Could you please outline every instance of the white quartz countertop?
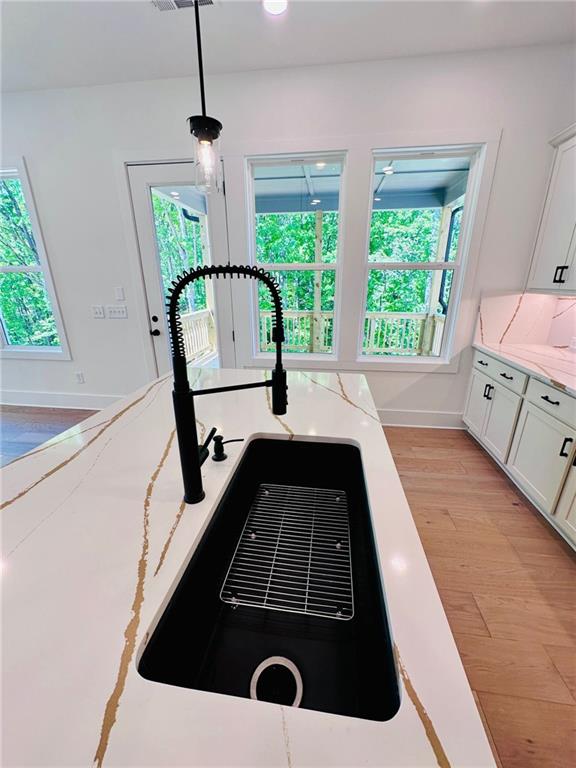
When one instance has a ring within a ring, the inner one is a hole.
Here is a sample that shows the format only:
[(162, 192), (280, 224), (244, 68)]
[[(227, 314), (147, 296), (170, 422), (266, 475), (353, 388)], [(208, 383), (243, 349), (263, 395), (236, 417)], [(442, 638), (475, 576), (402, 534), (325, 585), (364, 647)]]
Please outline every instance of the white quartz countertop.
[[(243, 448), (243, 442), (227, 445), (228, 461), (203, 465), (206, 500), (195, 506), (184, 506), (172, 410), (170, 378), (161, 378), (14, 462), (2, 470), (2, 766), (15, 766), (262, 766), (362, 766), (486, 768), (495, 764), (364, 376), (289, 372), (289, 413), (281, 418), (271, 413), (268, 388), (199, 397), (197, 407), (200, 436), (214, 425), (229, 439), (259, 433), (348, 438), (361, 445), (375, 534), (398, 664), (402, 701), (398, 714), (388, 722), (373, 722), (169, 686), (145, 680), (137, 673), (136, 658), (150, 625), (188, 561)], [(263, 372), (197, 369), (190, 376), (206, 387), (262, 379)]]
[(474, 347), (493, 355), (509, 363), (528, 374), (544, 382), (557, 387), (576, 397), (576, 352), (571, 351), (568, 347), (557, 347), (541, 344), (516, 343), (512, 344), (500, 344), (474, 341)]

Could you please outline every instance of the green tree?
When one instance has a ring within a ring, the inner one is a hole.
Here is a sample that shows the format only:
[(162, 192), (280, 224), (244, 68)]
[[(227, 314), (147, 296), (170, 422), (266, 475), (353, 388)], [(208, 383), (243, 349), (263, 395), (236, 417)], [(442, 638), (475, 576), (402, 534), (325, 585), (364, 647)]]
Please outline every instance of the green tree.
[[(205, 264), (199, 217), (194, 216), (197, 220), (187, 218), (182, 207), (153, 189), (152, 198), (155, 225), (162, 278), (165, 295), (167, 295), (173, 281), (185, 271)], [(182, 295), (181, 312), (189, 312), (207, 308), (205, 281), (197, 281)]]
[[(46, 291), (44, 278), (41, 271), (0, 271), (0, 317), (8, 342), (13, 345), (58, 346), (60, 343), (52, 310)], [(0, 181), (0, 267), (37, 267), (40, 263), (30, 218), (24, 199), (21, 182), (18, 178), (5, 178)]]

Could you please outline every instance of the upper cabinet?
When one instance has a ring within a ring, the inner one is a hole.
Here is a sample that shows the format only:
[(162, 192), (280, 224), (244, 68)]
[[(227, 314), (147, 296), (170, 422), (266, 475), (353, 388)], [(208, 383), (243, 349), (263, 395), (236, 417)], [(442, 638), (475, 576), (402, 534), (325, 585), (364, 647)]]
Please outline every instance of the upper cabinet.
[(576, 123), (550, 142), (556, 149), (550, 181), (538, 233), (527, 285), (527, 290), (546, 291), (553, 291), (566, 294), (576, 292)]

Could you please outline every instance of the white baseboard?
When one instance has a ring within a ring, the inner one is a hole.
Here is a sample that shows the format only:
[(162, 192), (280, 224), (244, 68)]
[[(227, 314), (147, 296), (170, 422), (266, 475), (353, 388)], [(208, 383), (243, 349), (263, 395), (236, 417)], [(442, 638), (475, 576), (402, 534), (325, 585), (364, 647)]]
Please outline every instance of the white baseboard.
[(122, 395), (103, 395), (79, 393), (53, 392), (10, 390), (1, 390), (0, 395), (0, 403), (4, 405), (76, 409), (99, 410), (105, 408), (118, 400)]
[(383, 426), (400, 426), (460, 429), (466, 429), (462, 419), (462, 412), (427, 411), (419, 410), (378, 409), (378, 415)]

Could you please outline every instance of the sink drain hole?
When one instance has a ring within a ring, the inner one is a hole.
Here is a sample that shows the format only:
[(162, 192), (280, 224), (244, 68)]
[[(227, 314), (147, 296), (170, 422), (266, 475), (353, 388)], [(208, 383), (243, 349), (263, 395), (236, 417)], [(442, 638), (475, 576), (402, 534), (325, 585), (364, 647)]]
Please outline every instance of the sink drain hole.
[(256, 700), (296, 707), (300, 705), (303, 689), (302, 678), (298, 669), (294, 663), (285, 657), (273, 656), (260, 663), (253, 673), (250, 685), (250, 697)]

